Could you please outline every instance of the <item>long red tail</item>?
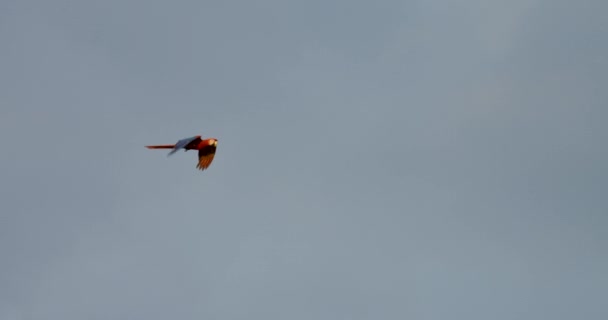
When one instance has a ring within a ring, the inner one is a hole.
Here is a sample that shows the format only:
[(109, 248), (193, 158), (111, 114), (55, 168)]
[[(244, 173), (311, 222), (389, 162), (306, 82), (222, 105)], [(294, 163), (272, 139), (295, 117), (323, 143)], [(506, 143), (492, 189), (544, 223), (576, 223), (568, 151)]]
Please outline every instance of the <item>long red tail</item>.
[(175, 146), (175, 144), (169, 144), (165, 145), (153, 145), (145, 146), (146, 148), (151, 149), (173, 149)]

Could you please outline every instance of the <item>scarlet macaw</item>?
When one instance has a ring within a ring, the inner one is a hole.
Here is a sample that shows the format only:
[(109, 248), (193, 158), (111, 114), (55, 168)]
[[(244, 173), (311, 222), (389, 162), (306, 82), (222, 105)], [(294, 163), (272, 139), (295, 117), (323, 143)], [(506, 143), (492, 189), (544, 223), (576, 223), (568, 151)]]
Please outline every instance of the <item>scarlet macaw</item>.
[(149, 149), (172, 149), (167, 156), (171, 155), (180, 149), (184, 149), (184, 151), (191, 150), (198, 150), (198, 163), (196, 167), (201, 170), (204, 170), (208, 168), (213, 160), (216, 150), (218, 140), (214, 138), (205, 139), (203, 140), (200, 135), (179, 140), (177, 143), (169, 145), (150, 145), (145, 147)]

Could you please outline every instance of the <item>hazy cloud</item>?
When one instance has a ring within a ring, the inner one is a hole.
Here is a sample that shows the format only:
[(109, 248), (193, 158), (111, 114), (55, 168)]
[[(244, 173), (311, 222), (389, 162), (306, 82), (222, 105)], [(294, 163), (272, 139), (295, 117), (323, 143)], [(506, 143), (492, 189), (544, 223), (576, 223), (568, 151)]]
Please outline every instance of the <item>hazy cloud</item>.
[[(607, 206), (604, 200), (608, 174), (606, 143), (608, 47), (605, 1), (467, 1), (463, 2), (361, 1), (177, 1), (65, 1), (4, 1), (0, 6), (0, 140), (6, 150), (0, 156), (0, 319), (202, 319), (573, 319), (606, 319), (605, 297), (608, 293)], [(218, 154), (208, 172), (197, 172), (195, 152), (179, 153), (170, 157), (142, 146), (153, 143), (170, 143), (195, 134), (219, 138)]]

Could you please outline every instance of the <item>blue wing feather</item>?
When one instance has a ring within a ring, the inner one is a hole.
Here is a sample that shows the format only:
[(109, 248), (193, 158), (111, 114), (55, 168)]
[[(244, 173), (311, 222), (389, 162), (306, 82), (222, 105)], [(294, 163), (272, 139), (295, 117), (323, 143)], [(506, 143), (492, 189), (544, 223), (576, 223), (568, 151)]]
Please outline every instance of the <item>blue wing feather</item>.
[(196, 136), (192, 137), (179, 140), (175, 145), (171, 152), (169, 152), (168, 156), (171, 155), (180, 149), (184, 148), (186, 146), (191, 142), (199, 138), (199, 136)]

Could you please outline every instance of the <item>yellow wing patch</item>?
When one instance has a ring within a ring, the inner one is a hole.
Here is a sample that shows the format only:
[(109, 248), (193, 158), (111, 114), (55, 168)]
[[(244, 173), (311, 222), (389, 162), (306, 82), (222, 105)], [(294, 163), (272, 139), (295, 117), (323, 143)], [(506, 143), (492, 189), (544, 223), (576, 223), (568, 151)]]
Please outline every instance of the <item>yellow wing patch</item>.
[(210, 154), (201, 156), (200, 155), (198, 163), (196, 167), (201, 170), (204, 170), (208, 168), (212, 162), (215, 154), (213, 153)]

